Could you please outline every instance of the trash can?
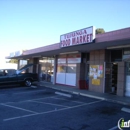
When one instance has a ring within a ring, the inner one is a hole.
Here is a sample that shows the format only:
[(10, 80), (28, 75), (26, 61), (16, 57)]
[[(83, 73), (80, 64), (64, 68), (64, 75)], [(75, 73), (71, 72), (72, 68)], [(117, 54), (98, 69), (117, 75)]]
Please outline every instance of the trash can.
[(87, 80), (79, 80), (79, 89), (88, 89), (88, 85), (86, 81)]

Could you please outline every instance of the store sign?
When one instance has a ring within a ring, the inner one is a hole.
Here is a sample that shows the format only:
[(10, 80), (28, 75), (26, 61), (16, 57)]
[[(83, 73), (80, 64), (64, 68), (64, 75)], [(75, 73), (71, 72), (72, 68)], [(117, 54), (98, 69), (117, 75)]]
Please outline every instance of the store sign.
[(125, 60), (129, 60), (130, 59), (130, 55), (123, 55), (123, 58), (121, 59)]
[(81, 58), (69, 58), (67, 59), (68, 63), (81, 63)]
[(22, 50), (20, 51), (12, 52), (10, 53), (10, 57), (13, 57), (22, 55), (23, 51)]
[(93, 41), (95, 38), (95, 30), (93, 26), (92, 27), (86, 28), (79, 30), (69, 33), (61, 35), (60, 38), (60, 45), (61, 49), (63, 47), (73, 46), (76, 45), (89, 43), (93, 42)]
[(14, 57), (15, 55), (14, 51), (13, 53), (12, 51), (10, 54), (10, 57)]
[(16, 51), (15, 54), (15, 56), (19, 56), (22, 55), (22, 51)]
[(81, 63), (81, 58), (80, 54), (76, 54), (74, 55), (69, 55), (67, 58), (67, 63)]
[(66, 63), (66, 58), (58, 58), (58, 62), (59, 64), (62, 63)]

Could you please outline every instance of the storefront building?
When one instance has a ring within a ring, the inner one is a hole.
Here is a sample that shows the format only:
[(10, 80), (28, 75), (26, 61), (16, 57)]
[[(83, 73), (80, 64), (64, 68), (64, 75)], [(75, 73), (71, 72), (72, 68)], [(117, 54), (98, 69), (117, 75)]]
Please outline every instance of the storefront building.
[(21, 64), (26, 64), (33, 63), (37, 65), (29, 71), (35, 72), (39, 74), (39, 81), (49, 82), (55, 84), (61, 84), (67, 87), (73, 87), (81, 89), (86, 89), (86, 91), (92, 91), (96, 92), (105, 93), (116, 94), (120, 96), (126, 96), (130, 97), (130, 28), (127, 28), (95, 35), (95, 29), (92, 25), (92, 27), (86, 28), (65, 34), (60, 36), (60, 42), (52, 45), (46, 46), (25, 51), (21, 53), (12, 53), (6, 58), (11, 59), (18, 59), (19, 63), (18, 67), (20, 68)]

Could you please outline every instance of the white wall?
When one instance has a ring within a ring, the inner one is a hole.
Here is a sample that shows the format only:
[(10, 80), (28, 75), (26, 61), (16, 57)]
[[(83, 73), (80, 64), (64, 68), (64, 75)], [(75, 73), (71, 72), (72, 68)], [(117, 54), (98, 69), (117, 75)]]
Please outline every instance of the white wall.
[(11, 63), (1, 63), (0, 65), (0, 69), (16, 69), (17, 71), (17, 64)]
[(56, 76), (56, 83), (63, 84), (65, 84), (65, 79), (66, 75), (65, 77), (66, 73), (57, 73)]
[(67, 85), (74, 86), (76, 86), (76, 74), (74, 73), (57, 73), (56, 76), (56, 83)]
[(75, 86), (76, 86), (76, 74), (74, 73), (66, 73), (66, 85)]

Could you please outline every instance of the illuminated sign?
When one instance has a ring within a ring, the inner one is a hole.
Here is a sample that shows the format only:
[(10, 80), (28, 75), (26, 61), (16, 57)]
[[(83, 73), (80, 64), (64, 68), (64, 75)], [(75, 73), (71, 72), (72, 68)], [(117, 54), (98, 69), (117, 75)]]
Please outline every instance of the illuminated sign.
[(61, 49), (63, 47), (73, 46), (76, 45), (89, 43), (93, 42), (93, 41), (95, 38), (95, 30), (93, 26), (92, 27), (86, 28), (72, 32), (65, 34), (61, 35), (60, 38), (60, 45)]

